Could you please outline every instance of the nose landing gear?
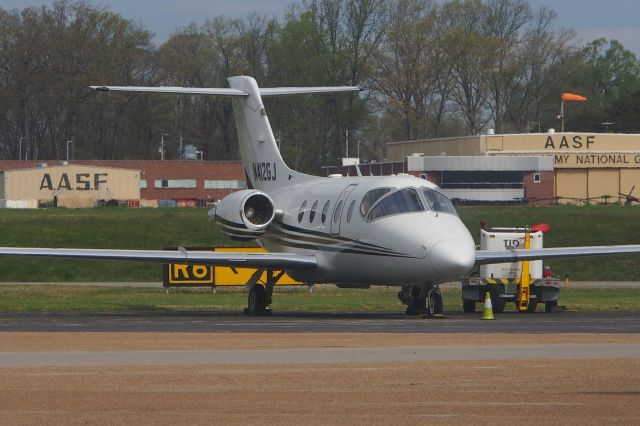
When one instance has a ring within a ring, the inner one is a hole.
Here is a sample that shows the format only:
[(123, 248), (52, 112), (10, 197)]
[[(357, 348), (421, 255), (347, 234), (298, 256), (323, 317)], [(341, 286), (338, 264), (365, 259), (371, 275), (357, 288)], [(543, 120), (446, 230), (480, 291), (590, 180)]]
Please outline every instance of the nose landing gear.
[(440, 290), (438, 284), (427, 284), (423, 286), (404, 286), (397, 296), (403, 304), (407, 305), (406, 314), (411, 315), (421, 315), (426, 314), (428, 318), (442, 316), (443, 312), (443, 302)]

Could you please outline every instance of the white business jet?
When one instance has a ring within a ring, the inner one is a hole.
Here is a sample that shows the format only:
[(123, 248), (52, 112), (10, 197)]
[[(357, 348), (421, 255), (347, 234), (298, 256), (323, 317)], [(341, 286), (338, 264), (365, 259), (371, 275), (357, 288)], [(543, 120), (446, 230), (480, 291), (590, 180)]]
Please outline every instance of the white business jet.
[[(297, 280), (307, 283), (334, 283), (341, 287), (366, 288), (372, 285), (393, 285), (402, 287), (398, 297), (408, 306), (407, 313), (442, 313), (442, 298), (437, 284), (459, 278), (469, 272), (475, 264), (513, 262), (526, 259), (544, 259), (561, 257), (640, 253), (640, 245), (556, 248), (500, 251), (476, 250), (472, 237), (458, 216), (452, 203), (434, 183), (410, 175), (337, 177), (323, 178), (300, 173), (287, 167), (278, 150), (263, 103), (262, 97), (300, 94), (358, 92), (360, 87), (259, 88), (255, 80), (247, 75), (228, 78), (230, 88), (135, 87), (109, 86), (92, 86), (94, 90), (180, 94), (230, 97), (232, 101), (241, 153), (248, 189), (235, 192), (223, 199), (209, 214), (233, 240), (255, 240), (270, 252), (266, 254), (198, 252), (183, 250), (171, 251), (70, 249), (54, 248), (0, 248), (0, 255), (8, 255), (151, 261), (258, 268), (249, 283), (248, 313), (264, 313), (270, 303), (273, 287), (284, 271)], [(265, 270), (268, 278), (265, 286), (257, 281)]]

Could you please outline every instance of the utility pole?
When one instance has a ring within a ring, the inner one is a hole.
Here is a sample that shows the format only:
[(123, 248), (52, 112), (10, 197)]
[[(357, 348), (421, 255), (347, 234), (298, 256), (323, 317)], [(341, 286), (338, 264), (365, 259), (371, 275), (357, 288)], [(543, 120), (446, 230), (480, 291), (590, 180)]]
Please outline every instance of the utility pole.
[(164, 161), (165, 159), (165, 142), (164, 137), (169, 135), (165, 133), (162, 133), (161, 137), (161, 141), (159, 151), (161, 155), (161, 161)]
[(68, 163), (69, 159), (69, 144), (74, 142), (71, 140), (67, 140), (66, 143), (66, 160)]
[(346, 133), (346, 152), (345, 157), (348, 158), (349, 156), (349, 131), (347, 128)]

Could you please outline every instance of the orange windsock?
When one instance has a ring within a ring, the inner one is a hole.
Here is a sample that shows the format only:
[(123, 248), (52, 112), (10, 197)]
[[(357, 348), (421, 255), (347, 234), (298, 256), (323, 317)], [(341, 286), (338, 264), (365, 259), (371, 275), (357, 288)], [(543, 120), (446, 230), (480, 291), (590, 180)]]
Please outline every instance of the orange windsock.
[(561, 97), (563, 101), (586, 101), (587, 99), (586, 97), (570, 93), (562, 93)]

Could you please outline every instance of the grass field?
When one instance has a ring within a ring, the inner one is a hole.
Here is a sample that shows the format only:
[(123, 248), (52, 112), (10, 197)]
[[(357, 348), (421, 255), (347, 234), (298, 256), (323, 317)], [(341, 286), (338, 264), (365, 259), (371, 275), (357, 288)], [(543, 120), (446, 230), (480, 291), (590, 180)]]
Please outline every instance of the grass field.
[[(0, 312), (89, 312), (134, 311), (230, 311), (241, 312), (246, 305), (247, 294), (244, 288), (221, 288), (214, 294), (209, 290), (172, 290), (168, 293), (163, 289), (83, 287), (45, 285), (41, 286), (0, 286)], [(274, 290), (273, 309), (280, 312), (403, 312), (405, 308), (396, 297), (399, 288), (387, 287), (376, 287), (368, 290), (338, 289), (332, 286), (315, 286), (313, 292), (301, 287)], [(583, 289), (574, 287), (562, 289), (560, 304), (573, 311), (593, 312), (602, 311), (640, 311), (640, 289)], [(445, 312), (462, 312), (460, 289), (443, 289)], [(515, 311), (513, 303), (507, 305), (506, 311)], [(537, 311), (543, 311), (544, 307), (540, 305)], [(482, 307), (479, 303), (476, 310), (480, 311)]]
[[(157, 249), (179, 246), (231, 246), (236, 244), (226, 239), (215, 224), (208, 222), (206, 209), (135, 209), (99, 208), (74, 210), (66, 209), (14, 210), (0, 209), (0, 246)], [(463, 206), (458, 209), (461, 217), (471, 231), (474, 238), (478, 237), (480, 220), (485, 220), (496, 226), (519, 226), (544, 222), (551, 224), (551, 232), (545, 238), (545, 247), (559, 246), (640, 243), (640, 207), (602, 206), (568, 207)], [(54, 259), (16, 258), (0, 258), (0, 281), (89, 281), (161, 281), (162, 269), (160, 265), (131, 262), (105, 261), (75, 261)], [(563, 278), (567, 274), (574, 280), (617, 280), (634, 281), (640, 274), (640, 256), (615, 256), (609, 257), (549, 261), (554, 273)]]

